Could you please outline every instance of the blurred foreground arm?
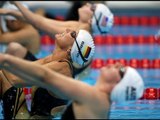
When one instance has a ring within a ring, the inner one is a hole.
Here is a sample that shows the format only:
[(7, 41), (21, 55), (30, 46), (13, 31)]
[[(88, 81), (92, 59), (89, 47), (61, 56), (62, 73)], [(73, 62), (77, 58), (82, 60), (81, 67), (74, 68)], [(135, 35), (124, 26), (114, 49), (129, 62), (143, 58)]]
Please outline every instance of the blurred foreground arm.
[(93, 88), (87, 84), (84, 83), (80, 81), (75, 80), (69, 77), (63, 75), (51, 70), (50, 69), (34, 63), (9, 55), (5, 54), (0, 54), (0, 68), (4, 69), (11, 72), (19, 77), (23, 78), (25, 81), (25, 82), (43, 87), (49, 90), (55, 94), (56, 95), (64, 99), (68, 99), (73, 100), (80, 102), (86, 102), (86, 100), (91, 99), (93, 99)]
[(42, 30), (48, 33), (49, 34), (54, 35), (52, 34), (60, 33), (64, 32), (66, 29), (70, 27), (71, 23), (65, 22), (66, 21), (61, 21), (50, 19), (47, 18), (38, 14), (34, 13), (28, 9), (24, 7), (21, 3), (14, 1), (10, 2), (12, 3), (18, 7), (18, 8), (22, 13), (27, 22), (28, 22), (38, 29)]

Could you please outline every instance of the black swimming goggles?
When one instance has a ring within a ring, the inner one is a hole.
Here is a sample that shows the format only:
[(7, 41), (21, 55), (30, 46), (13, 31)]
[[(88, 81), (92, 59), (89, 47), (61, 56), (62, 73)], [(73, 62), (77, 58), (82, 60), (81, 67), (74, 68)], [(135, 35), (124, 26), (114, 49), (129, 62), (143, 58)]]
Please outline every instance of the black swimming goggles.
[(119, 72), (121, 79), (124, 77), (125, 73), (126, 70), (124, 66), (121, 66), (119, 70)]
[(102, 11), (97, 19), (97, 16), (96, 18), (95, 12), (96, 8), (96, 4), (91, 4), (91, 11), (93, 11), (93, 15), (96, 21), (96, 24), (98, 29), (101, 34), (105, 34), (109, 32), (103, 31), (102, 31), (100, 27), (100, 23), (99, 22), (102, 16)]
[(81, 51), (77, 41), (76, 38), (76, 31), (72, 31), (74, 32), (71, 32), (72, 39), (73, 37), (75, 41), (80, 55), (83, 61), (83, 66), (84, 64), (84, 63), (88, 61), (88, 60), (84, 58)]

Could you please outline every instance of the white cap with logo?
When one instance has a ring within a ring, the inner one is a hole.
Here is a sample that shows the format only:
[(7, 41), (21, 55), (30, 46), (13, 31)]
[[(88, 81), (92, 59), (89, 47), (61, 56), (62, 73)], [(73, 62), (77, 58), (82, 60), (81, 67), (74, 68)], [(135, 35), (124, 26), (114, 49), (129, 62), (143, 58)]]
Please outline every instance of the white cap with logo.
[(71, 49), (71, 57), (73, 64), (80, 65), (78, 66), (82, 66), (86, 65), (87, 62), (91, 60), (93, 56), (95, 51), (95, 47), (93, 39), (91, 35), (88, 31), (84, 30), (79, 30), (79, 32), (76, 38), (76, 40), (75, 40)]
[(131, 67), (127, 67), (127, 69), (124, 76), (121, 80), (113, 89), (111, 93), (111, 101), (119, 103), (123, 103), (123, 102), (136, 100), (140, 98), (141, 97), (142, 97), (144, 89), (144, 83), (142, 78), (138, 72), (133, 68)]
[(92, 30), (93, 34), (107, 34), (110, 30), (112, 27), (114, 22), (114, 18), (113, 14), (107, 6), (103, 4), (99, 3), (100, 4), (96, 4), (96, 8), (93, 15), (92, 20)]

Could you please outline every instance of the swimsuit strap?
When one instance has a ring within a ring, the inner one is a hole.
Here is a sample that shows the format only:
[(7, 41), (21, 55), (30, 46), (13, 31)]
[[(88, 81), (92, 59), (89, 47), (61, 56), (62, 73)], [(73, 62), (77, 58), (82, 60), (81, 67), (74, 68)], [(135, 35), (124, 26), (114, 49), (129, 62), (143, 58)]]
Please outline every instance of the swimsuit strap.
[[(13, 118), (15, 118), (22, 105), (24, 104), (26, 100), (24, 99), (20, 105), (18, 108), (18, 106), (19, 100), (23, 92), (23, 89), (21, 88), (17, 88), (18, 95), (17, 102), (16, 100), (14, 106), (17, 106), (13, 109), (15, 109), (15, 115), (14, 113)], [(5, 73), (3, 72), (4, 75), (7, 80), (10, 84), (12, 86), (14, 86), (7, 77)], [(1, 87), (1, 89), (2, 89), (2, 88)]]
[(69, 60), (65, 59), (61, 59), (63, 60), (59, 60), (59, 62), (67, 62), (69, 64), (72, 75), (73, 79), (75, 77), (74, 74), (74, 68), (72, 64)]
[[(15, 109), (15, 113), (13, 117), (14, 118), (15, 118), (22, 105), (24, 104), (26, 100), (24, 99), (18, 108), (18, 104), (21, 96), (23, 92), (23, 89), (21, 88), (17, 88), (18, 90), (17, 89), (18, 93), (18, 98), (16, 99), (19, 99), (15, 102), (16, 106)], [(16, 105), (16, 103), (17, 103), (17, 104)]]

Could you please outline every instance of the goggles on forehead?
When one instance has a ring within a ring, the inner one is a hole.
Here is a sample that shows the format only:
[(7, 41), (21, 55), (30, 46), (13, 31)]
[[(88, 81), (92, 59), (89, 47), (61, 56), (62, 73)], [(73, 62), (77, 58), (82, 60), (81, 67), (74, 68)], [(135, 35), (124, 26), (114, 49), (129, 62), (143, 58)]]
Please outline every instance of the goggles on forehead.
[(121, 77), (121, 80), (123, 78), (125, 73), (126, 69), (124, 66), (120, 67), (119, 72), (119, 73)]

